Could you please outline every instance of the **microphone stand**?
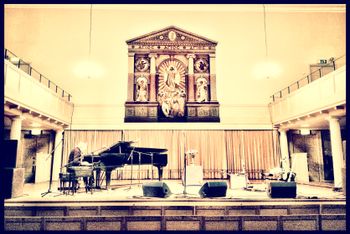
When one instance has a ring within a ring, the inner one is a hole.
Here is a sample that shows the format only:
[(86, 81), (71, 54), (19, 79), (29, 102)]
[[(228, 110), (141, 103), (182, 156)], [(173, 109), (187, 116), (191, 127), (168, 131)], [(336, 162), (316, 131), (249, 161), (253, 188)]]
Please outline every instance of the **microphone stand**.
[(187, 172), (186, 174), (187, 162), (187, 154), (191, 153), (190, 152), (186, 152), (187, 147), (186, 146), (186, 138), (184, 133), (185, 144), (184, 145), (184, 151), (185, 149), (184, 156), (184, 184), (183, 182), (184, 186), (184, 189), (182, 195), (176, 197), (179, 198), (192, 198), (189, 196), (187, 196), (191, 194), (187, 193), (187, 185), (186, 176)]
[(126, 190), (130, 190), (133, 182), (133, 157), (134, 149), (137, 147), (135, 146), (134, 145), (131, 151), (127, 161), (129, 161), (130, 158), (131, 162), (131, 181), (128, 188), (124, 189)]
[(184, 187), (183, 194), (186, 195), (187, 195), (187, 191), (186, 190), (187, 186), (186, 177), (187, 160), (187, 155), (185, 151), (184, 160)]
[[(62, 139), (56, 147), (52, 150), (50, 154), (51, 156), (50, 174), (50, 178), (48, 191), (41, 194), (41, 197), (43, 197), (50, 193), (52, 193), (51, 189), (52, 183), (53, 170), (54, 158), (54, 153), (57, 148), (60, 144), (62, 144), (62, 148), (63, 148), (63, 144), (64, 138), (62, 133)], [(62, 156), (63, 154), (63, 149), (62, 151)]]

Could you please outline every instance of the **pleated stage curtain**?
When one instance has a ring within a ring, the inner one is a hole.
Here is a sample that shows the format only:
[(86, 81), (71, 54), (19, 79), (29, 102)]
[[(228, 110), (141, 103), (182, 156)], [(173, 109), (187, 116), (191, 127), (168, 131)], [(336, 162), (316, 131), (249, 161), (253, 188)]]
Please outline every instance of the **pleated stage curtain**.
[[(103, 130), (74, 130), (70, 131), (65, 131), (64, 154), (64, 164), (67, 162), (69, 153), (74, 146), (80, 142), (87, 142), (87, 153), (109, 146), (120, 140), (135, 141), (134, 146), (139, 147), (146, 147), (163, 148), (168, 149), (168, 164), (163, 170), (163, 179), (180, 179), (184, 168), (184, 156), (187, 151), (194, 150), (198, 152), (195, 158), (195, 164), (203, 166), (203, 173), (204, 179), (220, 179), (227, 178), (227, 173), (237, 173), (243, 171), (243, 163), (250, 179), (259, 179), (262, 170), (267, 170), (279, 166), (280, 154), (277, 131), (265, 130), (250, 131), (246, 130), (123, 130), (113, 130), (109, 131)], [(119, 168), (112, 173), (112, 178), (117, 179), (130, 179), (132, 174), (132, 179), (145, 179), (158, 178), (158, 169), (149, 165), (138, 165), (134, 164)]]
[(189, 150), (194, 150), (198, 151), (198, 155), (195, 158), (195, 164), (203, 166), (203, 178), (226, 178), (227, 166), (226, 152), (225, 141), (225, 132), (221, 130), (192, 130), (184, 132), (185, 138), (185, 143), (184, 147), (186, 152)]
[[(190, 150), (196, 150), (198, 153), (195, 158), (195, 165), (202, 165), (204, 171), (203, 178), (226, 178), (227, 162), (226, 158), (225, 139), (225, 135), (224, 131), (215, 131), (197, 130), (191, 131), (167, 130), (151, 131), (147, 130), (141, 131), (129, 130), (131, 131), (124, 131), (125, 140), (138, 140), (135, 146), (162, 148), (168, 148), (168, 164), (163, 170), (163, 178), (168, 179), (180, 179), (183, 171), (185, 153)], [(152, 178), (152, 172), (153, 174), (153, 178), (158, 178), (157, 170), (153, 167), (153, 173), (151, 166), (141, 165), (140, 168), (141, 173), (140, 178)], [(133, 179), (138, 179), (138, 165), (133, 165), (133, 173)], [(130, 166), (124, 168), (125, 177), (130, 178), (131, 169)]]
[(245, 171), (250, 179), (261, 179), (261, 172), (271, 169), (278, 166), (280, 160), (279, 153), (279, 144), (277, 144), (276, 139), (277, 139), (275, 131), (226, 131), (226, 145), (228, 168), (229, 173), (237, 173)]

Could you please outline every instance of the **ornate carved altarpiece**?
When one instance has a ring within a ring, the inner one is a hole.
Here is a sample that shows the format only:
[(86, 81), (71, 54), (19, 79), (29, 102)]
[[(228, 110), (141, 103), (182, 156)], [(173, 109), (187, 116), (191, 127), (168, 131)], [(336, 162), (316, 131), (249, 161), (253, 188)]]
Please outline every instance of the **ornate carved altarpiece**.
[(137, 37), (126, 41), (128, 48), (128, 92), (127, 100), (125, 104), (125, 122), (220, 122), (219, 111), (219, 104), (216, 93), (216, 75), (215, 68), (216, 48), (217, 42), (173, 26), (172, 26)]

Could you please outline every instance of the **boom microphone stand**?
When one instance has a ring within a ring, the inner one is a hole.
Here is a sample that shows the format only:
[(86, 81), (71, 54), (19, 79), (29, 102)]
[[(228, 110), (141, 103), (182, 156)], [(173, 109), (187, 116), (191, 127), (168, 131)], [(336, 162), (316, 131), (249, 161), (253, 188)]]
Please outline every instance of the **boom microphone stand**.
[(190, 154), (190, 151), (186, 152), (187, 147), (186, 146), (186, 138), (184, 133), (185, 144), (184, 145), (185, 152), (184, 153), (184, 184), (183, 182), (184, 188), (183, 193), (180, 195), (176, 197), (179, 198), (190, 198), (192, 197), (187, 195), (194, 195), (196, 194), (191, 194), (187, 193), (187, 185), (186, 176), (187, 172), (186, 174), (187, 162), (187, 155)]
[(51, 156), (50, 174), (50, 178), (48, 191), (41, 194), (41, 197), (43, 197), (50, 193), (52, 193), (51, 189), (52, 183), (53, 170), (54, 158), (54, 153), (57, 148), (61, 143), (62, 145), (62, 158), (63, 156), (63, 148), (64, 136), (62, 132), (62, 139), (56, 147), (52, 150), (50, 154)]
[(187, 188), (186, 173), (187, 175), (186, 171), (187, 165), (187, 154), (185, 151), (184, 158), (184, 188), (183, 193), (186, 197), (187, 193), (186, 188)]
[(133, 182), (133, 161), (134, 155), (133, 157), (134, 149), (137, 147), (135, 146), (134, 145), (131, 151), (127, 161), (129, 161), (130, 158), (131, 162), (131, 181), (128, 188), (124, 189), (126, 190), (130, 190), (132, 186)]

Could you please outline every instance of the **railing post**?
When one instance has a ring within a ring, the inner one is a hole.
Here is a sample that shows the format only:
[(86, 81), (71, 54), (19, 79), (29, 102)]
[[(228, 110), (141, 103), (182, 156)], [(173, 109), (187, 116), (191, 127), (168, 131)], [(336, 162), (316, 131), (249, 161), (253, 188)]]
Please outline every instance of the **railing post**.
[(58, 88), (58, 86), (56, 85), (55, 91), (57, 94)]
[(322, 74), (321, 69), (323, 68), (319, 68), (319, 78), (321, 78)]
[(68, 97), (68, 101), (70, 101), (71, 95), (69, 93)]
[(64, 90), (62, 90), (62, 97), (64, 97)]
[(49, 79), (48, 81), (48, 86), (50, 89), (50, 83), (51, 83)]
[(310, 75), (307, 75), (307, 81), (309, 85), (310, 82)]
[(288, 86), (288, 94), (290, 94), (290, 86)]
[(21, 60), (19, 58), (18, 65), (17, 65), (19, 69), (20, 67), (20, 62)]
[(42, 74), (39, 73), (40, 77), (39, 75), (39, 82), (41, 83), (42, 78)]
[(336, 70), (335, 61), (334, 59), (332, 62), (333, 63), (333, 67), (334, 71)]
[(33, 67), (29, 66), (29, 75), (33, 74), (32, 73), (32, 68)]
[(5, 59), (7, 59), (7, 49), (5, 49), (4, 56)]
[(299, 81), (297, 81), (297, 89), (299, 89)]
[(282, 98), (282, 91), (280, 91), (280, 98)]

